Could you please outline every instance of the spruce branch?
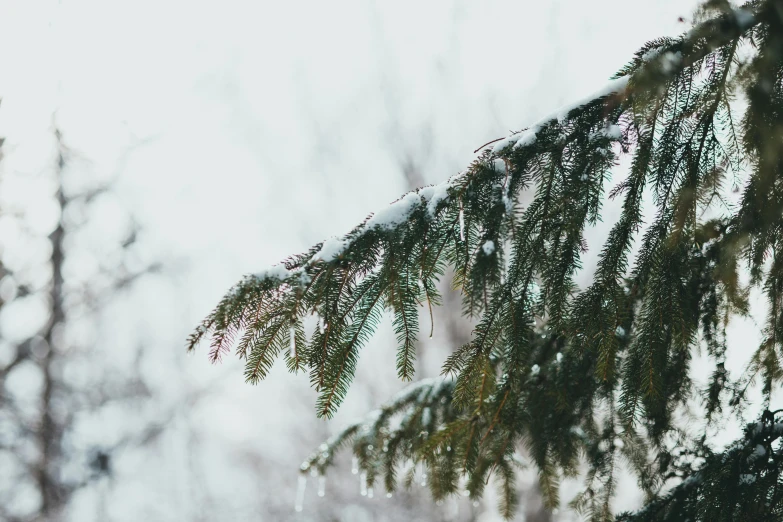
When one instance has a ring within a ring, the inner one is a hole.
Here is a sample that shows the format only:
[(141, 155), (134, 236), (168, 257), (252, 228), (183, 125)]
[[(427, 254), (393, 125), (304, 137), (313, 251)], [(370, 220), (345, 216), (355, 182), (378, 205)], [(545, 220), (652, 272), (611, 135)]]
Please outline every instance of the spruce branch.
[[(684, 36), (649, 41), (604, 89), (507, 137), (486, 143), (466, 170), (443, 183), (411, 191), (340, 238), (333, 238), (235, 285), (189, 338), (189, 350), (206, 337), (211, 341), (210, 359), (217, 361), (238, 341), (237, 354), (246, 359), (246, 379), (256, 384), (282, 353), (292, 371), (308, 369), (311, 383), (318, 390), (317, 415), (330, 418), (348, 392), (359, 356), (386, 312), (391, 316), (397, 344), (396, 372), (402, 380), (413, 380), (420, 308), (427, 307), (433, 334), (432, 306), (440, 304), (439, 280), (452, 269), (452, 287), (461, 293), (464, 316), (477, 318), (471, 339), (446, 357), (440, 380), (415, 383), (368, 418), (334, 435), (302, 467), (325, 473), (340, 446), (351, 445), (369, 486), (381, 475), (387, 490), (414, 481), (416, 464), (424, 468), (434, 498), (440, 499), (464, 487), (472, 498), (480, 498), (491, 475), (499, 482), (502, 514), (511, 519), (518, 501), (514, 486), (519, 464), (533, 463), (548, 507), (559, 506), (559, 482), (586, 465), (585, 488), (571, 505), (595, 521), (611, 520), (619, 466), (627, 463), (649, 498), (649, 510), (626, 520), (672, 520), (677, 508), (698, 519), (721, 520), (774, 486), (772, 498), (777, 500), (777, 425), (769, 421), (747, 440), (759, 440), (774, 464), (746, 466), (754, 481), (729, 471), (703, 440), (691, 440), (678, 419), (691, 398), (702, 398), (710, 422), (728, 405), (740, 405), (754, 376), (762, 376), (768, 403), (774, 387), (783, 383), (783, 318), (783, 264), (777, 254), (783, 247), (782, 143), (783, 127), (783, 3), (779, 0), (755, 0), (736, 10), (721, 1), (708, 2), (699, 13), (700, 23)], [(747, 315), (749, 290), (762, 289), (770, 307), (764, 338), (743, 378), (734, 382), (724, 367), (728, 324), (733, 317)], [(600, 222), (606, 198), (621, 198), (620, 214), (600, 248), (592, 282), (582, 290), (574, 283), (587, 249), (586, 230)], [(703, 345), (716, 369), (706, 390), (695, 390), (690, 371), (692, 355)], [(703, 454), (707, 464), (698, 471), (669, 463), (674, 438), (685, 455)], [(728, 205), (724, 186), (747, 177), (738, 206)], [(714, 473), (714, 482), (676, 486), (672, 481)], [(623, 159), (630, 159), (626, 175), (609, 191), (611, 176)], [(316, 314), (320, 328), (307, 335), (302, 320)], [(779, 513), (776, 500), (753, 513)], [(741, 467), (736, 447), (721, 454)], [(750, 283), (740, 284), (742, 265), (748, 265)], [(716, 518), (705, 517), (718, 504), (726, 509)], [(646, 205), (655, 211), (651, 223), (645, 224)], [(532, 196), (524, 209), (519, 203), (523, 191)], [(723, 495), (740, 480), (740, 494)], [(723, 496), (713, 503), (702, 492)]]

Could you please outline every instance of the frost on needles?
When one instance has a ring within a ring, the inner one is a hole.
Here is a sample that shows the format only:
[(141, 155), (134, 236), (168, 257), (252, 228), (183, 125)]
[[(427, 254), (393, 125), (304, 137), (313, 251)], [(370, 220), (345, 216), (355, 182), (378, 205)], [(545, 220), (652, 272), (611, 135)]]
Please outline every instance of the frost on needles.
[[(381, 483), (389, 492), (414, 480), (414, 467), (423, 468), (435, 500), (466, 490), (473, 499), (481, 496), (491, 474), (500, 490), (500, 512), (511, 519), (518, 502), (515, 479), (522, 465), (535, 469), (548, 507), (559, 507), (558, 483), (565, 477), (582, 476), (584, 488), (569, 504), (591, 520), (615, 520), (611, 509), (620, 467), (632, 470), (646, 496), (643, 510), (618, 517), (627, 521), (700, 520), (780, 520), (783, 516), (779, 411), (772, 411), (772, 395), (783, 379), (783, 256), (783, 173), (783, 0), (758, 0), (736, 9), (724, 1), (712, 0), (700, 8), (694, 28), (679, 38), (660, 38), (645, 45), (602, 91), (486, 148), (465, 171), (444, 183), (410, 192), (342, 237), (331, 239), (235, 285), (190, 337), (189, 349), (208, 337), (211, 360), (217, 361), (235, 346), (251, 384), (263, 379), (279, 356), (292, 372), (306, 371), (317, 393), (316, 415), (330, 418), (349, 390), (359, 355), (387, 311), (392, 317), (397, 343), (397, 374), (412, 381), (420, 317), (430, 324), (432, 307), (440, 303), (439, 279), (450, 269), (463, 299), (463, 312), (477, 321), (470, 343), (454, 348), (443, 367), (443, 378), (415, 383), (363, 420), (333, 437), (303, 463), (302, 470), (324, 474), (341, 446), (350, 446), (367, 487)], [(597, 224), (606, 197), (621, 200), (621, 212), (600, 249), (592, 282), (584, 289), (573, 283), (586, 249), (585, 228)], [(768, 313), (759, 347), (727, 346), (726, 328), (731, 319), (749, 314), (748, 293), (755, 288), (765, 297)], [(764, 416), (747, 428), (745, 436), (723, 451), (711, 447), (707, 431), (731, 420), (745, 422), (741, 412), (754, 402), (763, 401)], [(696, 351), (706, 354), (714, 370), (703, 390), (692, 380), (691, 359)], [(749, 368), (725, 368), (728, 348), (755, 350)], [(622, 157), (628, 157), (628, 174), (612, 186), (610, 176)], [(684, 411), (700, 411), (699, 430), (684, 422)], [(310, 334), (302, 324), (312, 314), (320, 326)], [(643, 210), (652, 208), (654, 217), (643, 222)], [(520, 193), (527, 192), (529, 204), (520, 205)]]

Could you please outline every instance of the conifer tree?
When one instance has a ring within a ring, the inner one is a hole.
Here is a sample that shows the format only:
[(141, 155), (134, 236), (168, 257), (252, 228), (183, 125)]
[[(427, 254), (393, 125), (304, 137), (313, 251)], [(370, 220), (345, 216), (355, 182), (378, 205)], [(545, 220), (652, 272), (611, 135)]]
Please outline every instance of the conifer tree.
[[(342, 237), (330, 239), (263, 272), (244, 277), (224, 297), (188, 340), (189, 349), (209, 337), (209, 359), (217, 362), (235, 345), (249, 383), (259, 383), (280, 356), (291, 372), (306, 372), (318, 394), (316, 414), (330, 419), (349, 390), (361, 350), (388, 311), (397, 337), (397, 373), (402, 380), (412, 380), (421, 309), (426, 324), (441, 299), (440, 278), (453, 269), (453, 287), (462, 293), (465, 318), (476, 322), (471, 340), (446, 358), (441, 378), (416, 382), (378, 409), (329, 440), (302, 464), (302, 471), (326, 472), (340, 447), (350, 446), (368, 486), (394, 490), (424, 475), (436, 501), (463, 491), (479, 499), (491, 475), (499, 486), (501, 513), (511, 519), (518, 503), (515, 481), (521, 467), (533, 466), (550, 509), (560, 506), (558, 487), (562, 477), (584, 476), (583, 490), (569, 504), (591, 521), (615, 520), (611, 507), (621, 466), (633, 471), (646, 500), (642, 510), (616, 516), (623, 521), (706, 520), (780, 520), (783, 516), (783, 422), (772, 404), (773, 393), (783, 381), (783, 263), (776, 258), (783, 240), (783, 0), (754, 0), (737, 9), (724, 0), (710, 0), (699, 9), (693, 29), (678, 38), (659, 38), (643, 46), (602, 91), (504, 139), (489, 143), (466, 170), (441, 184), (410, 192)], [(740, 379), (732, 379), (725, 365), (728, 346), (726, 330), (731, 320), (749, 314), (749, 291), (762, 291), (768, 308), (762, 341)], [(708, 427), (740, 415), (755, 400), (749, 390), (760, 383), (764, 414), (724, 451), (711, 446), (705, 430), (695, 436), (687, 429), (684, 412), (697, 401)], [(591, 283), (582, 289), (574, 283), (587, 248), (584, 231), (600, 221), (607, 197), (622, 202), (621, 212), (602, 245)], [(697, 352), (706, 353), (714, 368), (705, 390), (695, 387), (690, 363)], [(628, 171), (614, 185), (609, 177), (627, 157)]]

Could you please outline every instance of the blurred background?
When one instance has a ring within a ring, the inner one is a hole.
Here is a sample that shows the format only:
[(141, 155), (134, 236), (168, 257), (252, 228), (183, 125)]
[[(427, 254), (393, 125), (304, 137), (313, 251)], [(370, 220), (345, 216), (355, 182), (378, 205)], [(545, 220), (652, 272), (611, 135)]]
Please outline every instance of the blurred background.
[[(562, 105), (596, 91), (648, 39), (687, 31), (695, 0), (409, 1), (282, 2), (138, 0), (134, 2), (0, 0), (0, 135), (5, 138), (0, 163), (0, 520), (7, 521), (489, 521), (499, 520), (492, 494), (476, 505), (461, 497), (436, 506), (424, 488), (362, 496), (347, 453), (325, 479), (324, 496), (310, 478), (302, 513), (293, 511), (299, 464), (324, 439), (350, 421), (381, 404), (398, 389), (390, 323), (381, 328), (363, 354), (351, 393), (333, 421), (317, 420), (307, 377), (289, 375), (281, 363), (258, 387), (244, 384), (241, 361), (229, 357), (217, 367), (209, 364), (204, 350), (189, 358), (183, 349), (186, 336), (232, 283), (330, 236), (342, 234), (410, 188), (444, 180), (469, 164), (478, 146), (532, 123)], [(435, 337), (420, 341), (417, 378), (437, 375), (445, 355), (468, 337), (471, 328), (460, 321), (458, 300), (453, 295), (435, 318)], [(532, 475), (520, 483), (523, 502), (518, 521), (578, 520), (573, 512), (544, 513)], [(617, 508), (634, 508), (641, 500), (632, 483), (621, 485)]]

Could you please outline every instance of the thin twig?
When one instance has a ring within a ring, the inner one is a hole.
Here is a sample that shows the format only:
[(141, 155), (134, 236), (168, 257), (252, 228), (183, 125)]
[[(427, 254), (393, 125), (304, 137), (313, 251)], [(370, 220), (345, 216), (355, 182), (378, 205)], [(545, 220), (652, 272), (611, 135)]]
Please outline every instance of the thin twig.
[(491, 144), (502, 140), (505, 139), (505, 135), (504, 137), (498, 138), (488, 142), (484, 144), (475, 150), (474, 149), (474, 153), (476, 153), (485, 147)]

